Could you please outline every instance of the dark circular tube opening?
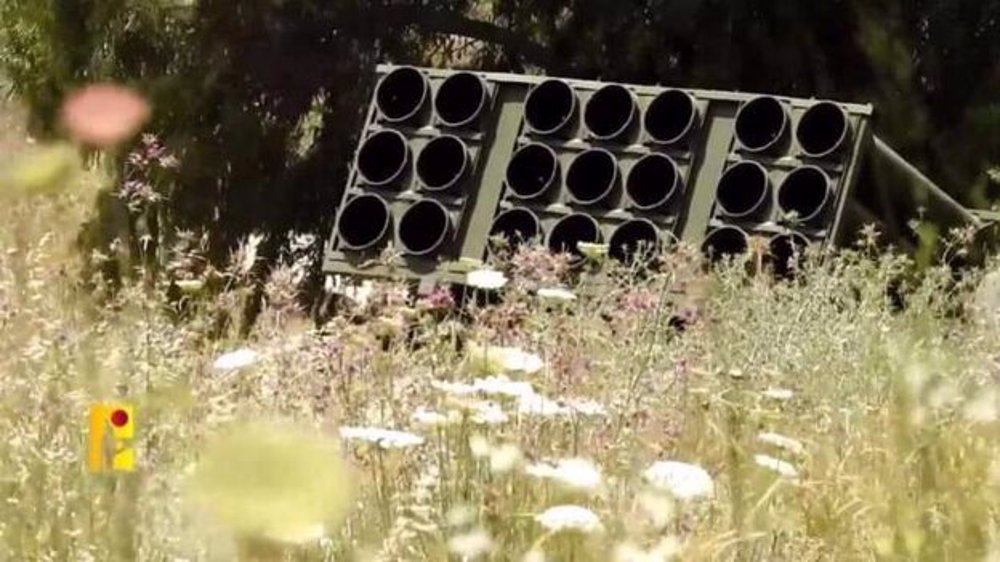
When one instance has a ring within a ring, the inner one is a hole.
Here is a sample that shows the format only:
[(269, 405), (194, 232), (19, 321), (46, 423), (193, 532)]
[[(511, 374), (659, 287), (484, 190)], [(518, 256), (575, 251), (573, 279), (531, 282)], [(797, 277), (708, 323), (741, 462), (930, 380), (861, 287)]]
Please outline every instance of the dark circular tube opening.
[(809, 240), (803, 235), (796, 233), (775, 236), (769, 242), (768, 260), (773, 266), (775, 275), (785, 278), (790, 277), (801, 262), (803, 253), (809, 245)]
[(571, 86), (560, 80), (553, 79), (544, 81), (533, 88), (528, 94), (524, 104), (525, 121), (532, 131), (541, 134), (552, 134), (557, 132), (568, 124), (576, 111), (577, 101), (576, 95)]
[(409, 67), (401, 67), (390, 72), (380, 81), (376, 91), (376, 107), (388, 122), (402, 122), (411, 119), (417, 115), (426, 100), (429, 88), (426, 78), (419, 70)]
[(842, 108), (831, 102), (821, 102), (812, 106), (802, 115), (796, 130), (796, 136), (799, 144), (805, 154), (811, 157), (821, 158), (834, 152), (841, 147), (847, 137), (848, 129), (848, 117)]
[(609, 240), (609, 256), (627, 265), (638, 262), (640, 263), (648, 261), (654, 256), (659, 247), (659, 231), (652, 222), (642, 219), (636, 219), (624, 223), (614, 230)]
[(626, 192), (636, 208), (647, 210), (653, 209), (667, 204), (674, 194), (680, 181), (680, 176), (677, 166), (669, 156), (662, 154), (652, 153), (644, 156), (637, 161), (630, 170), (626, 182)]
[(366, 139), (359, 150), (358, 159), (358, 170), (364, 180), (373, 185), (386, 185), (398, 179), (404, 172), (409, 160), (409, 148), (406, 138), (399, 132), (387, 129), (375, 133)]
[(507, 184), (514, 196), (523, 199), (530, 199), (540, 196), (545, 192), (556, 182), (559, 172), (559, 165), (555, 152), (546, 145), (534, 143), (522, 147), (514, 154), (508, 164), (506, 175)]
[(537, 215), (526, 209), (513, 208), (499, 214), (491, 226), (490, 237), (504, 237), (511, 246), (519, 246), (539, 236), (541, 232), (541, 227)]
[(486, 105), (488, 95), (486, 85), (482, 79), (476, 75), (468, 72), (461, 72), (450, 76), (442, 82), (437, 91), (434, 102), (436, 114), (443, 124), (453, 127), (460, 127), (468, 125), (478, 117)]
[(421, 151), (417, 159), (416, 168), (419, 179), (428, 190), (435, 191), (442, 191), (452, 188), (462, 179), (468, 165), (469, 154), (465, 144), (462, 140), (453, 136), (448, 135), (437, 137), (428, 142)]
[(428, 199), (423, 199), (409, 206), (403, 213), (399, 221), (398, 234), (400, 243), (405, 253), (418, 256), (432, 253), (442, 245), (451, 229), (451, 219), (446, 209), (438, 202)]
[(644, 117), (644, 128), (649, 136), (657, 143), (668, 144), (674, 144), (684, 139), (694, 127), (697, 117), (697, 111), (694, 99), (688, 94), (679, 90), (668, 90), (656, 96), (646, 110)]
[(712, 261), (716, 261), (726, 256), (732, 256), (741, 254), (747, 251), (748, 247), (748, 238), (745, 232), (738, 228), (726, 226), (718, 228), (709, 234), (703, 244), (703, 250), (709, 257)]
[(566, 180), (566, 187), (574, 202), (585, 205), (598, 203), (605, 199), (612, 191), (618, 179), (618, 168), (617, 161), (613, 154), (603, 149), (592, 149), (581, 153), (575, 157), (568, 168)]
[(830, 180), (827, 174), (819, 168), (812, 166), (805, 166), (793, 170), (784, 180), (781, 184), (778, 191), (778, 205), (783, 214), (789, 214), (794, 213), (797, 220), (803, 222), (814, 219), (822, 210), (827, 201), (830, 191)]
[(341, 247), (347, 250), (361, 250), (369, 248), (384, 240), (390, 225), (391, 217), (387, 203), (380, 197), (372, 194), (365, 194), (354, 197), (347, 202), (341, 211), (337, 225), (337, 232)]
[(581, 214), (572, 214), (561, 219), (553, 226), (548, 238), (548, 249), (555, 253), (567, 253), (573, 256), (573, 262), (577, 263), (583, 259), (583, 255), (577, 247), (578, 242), (593, 243), (599, 243), (601, 238), (597, 221), (587, 215)]
[(761, 152), (769, 149), (776, 145), (782, 137), (787, 127), (788, 115), (782, 103), (773, 97), (764, 96), (753, 99), (744, 104), (737, 113), (735, 126), (737, 139), (746, 150), (753, 152)]
[(723, 175), (717, 190), (717, 200), (721, 210), (726, 215), (733, 217), (741, 217), (746, 216), (758, 210), (764, 203), (768, 194), (769, 180), (767, 172), (760, 164), (749, 161), (744, 161), (731, 166)]
[(585, 125), (593, 136), (600, 139), (610, 139), (619, 136), (624, 133), (632, 122), (636, 112), (636, 102), (630, 91), (624, 87), (616, 84), (610, 84), (599, 89), (590, 97), (586, 105), (584, 116)]

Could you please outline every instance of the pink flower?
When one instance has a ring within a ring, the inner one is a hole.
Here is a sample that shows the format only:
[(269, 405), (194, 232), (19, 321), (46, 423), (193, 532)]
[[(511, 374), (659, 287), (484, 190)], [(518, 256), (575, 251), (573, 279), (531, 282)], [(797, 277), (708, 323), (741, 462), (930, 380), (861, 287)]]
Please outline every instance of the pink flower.
[(129, 88), (109, 83), (100, 83), (87, 86), (70, 94), (63, 104), (61, 112), (61, 118), (71, 137), (80, 142), (103, 148), (111, 147), (129, 138), (139, 130), (150, 116), (150, 107), (144, 98)]

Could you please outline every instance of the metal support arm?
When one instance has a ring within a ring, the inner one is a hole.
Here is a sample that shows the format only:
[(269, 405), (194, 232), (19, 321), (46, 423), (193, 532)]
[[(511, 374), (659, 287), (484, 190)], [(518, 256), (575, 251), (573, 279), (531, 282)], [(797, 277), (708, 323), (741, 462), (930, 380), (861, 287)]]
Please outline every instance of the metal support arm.
[(885, 160), (903, 173), (923, 186), (938, 200), (968, 221), (978, 226), (982, 225), (982, 221), (968, 209), (959, 203), (915, 167), (902, 157), (877, 136), (872, 135), (877, 155), (882, 156)]

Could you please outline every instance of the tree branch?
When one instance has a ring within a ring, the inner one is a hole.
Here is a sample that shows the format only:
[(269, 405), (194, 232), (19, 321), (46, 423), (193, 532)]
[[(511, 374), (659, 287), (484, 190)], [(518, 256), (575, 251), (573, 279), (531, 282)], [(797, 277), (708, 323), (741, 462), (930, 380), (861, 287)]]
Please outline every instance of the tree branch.
[(504, 46), (514, 55), (519, 55), (525, 59), (546, 69), (551, 72), (559, 72), (561, 66), (546, 47), (512, 31), (485, 21), (475, 20), (455, 12), (438, 10), (424, 6), (405, 5), (375, 7), (369, 14), (379, 25), (387, 27), (406, 26), (412, 25), (429, 32), (462, 36)]

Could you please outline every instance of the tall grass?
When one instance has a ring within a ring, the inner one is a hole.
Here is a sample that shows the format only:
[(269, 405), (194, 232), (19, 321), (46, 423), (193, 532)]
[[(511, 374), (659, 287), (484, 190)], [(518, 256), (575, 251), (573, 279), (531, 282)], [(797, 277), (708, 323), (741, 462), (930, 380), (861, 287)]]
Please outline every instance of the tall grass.
[[(497, 264), (510, 278), (499, 304), (467, 298), (468, 318), (459, 318), (443, 292), (416, 301), (391, 282), (376, 283), (368, 297), (349, 300), (323, 328), (316, 330), (294, 301), (303, 265), (290, 262), (275, 272), (266, 289), (265, 307), (248, 342), (217, 319), (241, 314), (241, 289), (211, 295), (196, 275), (178, 286), (128, 284), (116, 293), (82, 283), (73, 240), (101, 180), (90, 177), (54, 198), (8, 200), (0, 209), (0, 460), (0, 557), (6, 560), (668, 560), (995, 560), (1000, 474), (997, 425), (1000, 342), (996, 332), (954, 313), (964, 307), (978, 272), (957, 285), (947, 272), (932, 270), (908, 290), (905, 310), (894, 310), (886, 289), (909, 267), (906, 259), (861, 247), (807, 263), (796, 281), (778, 283), (737, 263), (703, 274), (695, 254), (683, 249), (665, 256), (659, 272), (634, 280), (606, 266), (567, 282), (561, 262), (534, 250)], [(251, 451), (231, 450), (233, 482), (213, 483), (250, 511), (281, 493), (338, 488), (351, 498), (341, 510), (331, 504), (315, 525), (289, 529), (278, 537), (263, 532), (283, 514), (252, 513), (256, 527), (237, 529), (212, 504), (198, 503), (187, 492), (219, 430), (266, 418), (291, 421), (341, 449), (345, 470), (310, 456), (309, 445)], [(139, 469), (133, 474), (97, 475), (85, 471), (85, 413), (90, 402), (120, 397), (137, 405)], [(642, 477), (653, 462), (669, 460), (703, 467), (715, 486), (686, 501), (677, 484)], [(238, 478), (293, 453), (306, 470), (270, 472), (267, 479)], [(238, 279), (253, 251), (252, 242), (235, 254), (228, 278)], [(197, 244), (189, 243), (173, 257), (175, 269), (197, 262)], [(599, 525), (580, 510), (544, 511), (564, 504), (590, 509)], [(680, 313), (690, 320), (681, 332), (669, 320)], [(215, 360), (243, 347), (242, 361)], [(542, 291), (564, 283), (570, 294)]]

